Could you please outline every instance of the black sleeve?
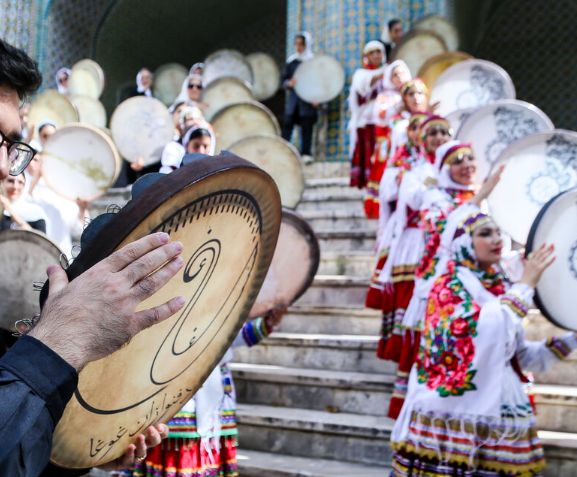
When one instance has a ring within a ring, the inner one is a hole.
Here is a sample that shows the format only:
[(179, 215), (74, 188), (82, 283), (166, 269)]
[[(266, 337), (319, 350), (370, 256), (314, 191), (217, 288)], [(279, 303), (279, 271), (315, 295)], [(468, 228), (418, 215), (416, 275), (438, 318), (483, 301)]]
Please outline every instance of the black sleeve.
[(35, 230), (37, 230), (41, 232), (46, 233), (46, 224), (45, 220), (41, 219), (39, 220), (27, 223)]
[(77, 385), (77, 372), (59, 356), (41, 342), (31, 337), (23, 336), (0, 360), (0, 475), (13, 477), (38, 476), (48, 463), (52, 444), (52, 436), (54, 429), (60, 418)]

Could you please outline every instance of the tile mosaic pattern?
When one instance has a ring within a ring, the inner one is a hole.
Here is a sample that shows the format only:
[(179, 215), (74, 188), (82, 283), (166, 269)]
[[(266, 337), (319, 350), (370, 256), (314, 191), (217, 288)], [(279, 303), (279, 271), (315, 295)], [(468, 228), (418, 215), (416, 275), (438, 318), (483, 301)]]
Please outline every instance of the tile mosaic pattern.
[(24, 50), (30, 55), (35, 57), (37, 52), (36, 34), (38, 30), (38, 25), (39, 13), (42, 2), (38, 2), (33, 0), (2, 0), (1, 5), (1, 10), (2, 18), (0, 22), (0, 38), (15, 46)]
[(361, 64), (362, 48), (366, 42), (380, 37), (382, 26), (388, 19), (398, 17), (402, 19), (407, 31), (413, 22), (427, 15), (435, 14), (446, 15), (446, 0), (327, 0), (323, 2), (311, 0), (288, 0), (287, 13), (287, 55), (291, 54), (294, 36), (298, 31), (307, 30), (313, 35), (316, 52), (323, 52), (334, 56), (344, 67), (346, 75), (346, 84), (343, 93), (328, 105), (328, 125), (325, 149), (319, 155), (330, 161), (348, 161), (348, 135), (347, 130), (348, 114), (346, 102), (352, 75)]

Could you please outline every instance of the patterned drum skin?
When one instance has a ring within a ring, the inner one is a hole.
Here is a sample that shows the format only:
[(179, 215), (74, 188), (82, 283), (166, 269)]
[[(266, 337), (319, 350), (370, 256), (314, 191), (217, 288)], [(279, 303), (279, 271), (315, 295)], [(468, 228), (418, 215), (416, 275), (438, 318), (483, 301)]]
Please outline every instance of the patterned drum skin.
[(568, 189), (577, 186), (577, 132), (556, 129), (552, 131), (533, 134), (518, 140), (506, 147), (495, 163), (495, 168), (503, 163), (505, 167), (500, 181), (488, 198), (491, 214), (499, 226), (518, 243), (525, 244), (532, 224), (541, 209), (551, 198)]
[(550, 131), (554, 130), (554, 125), (544, 112), (532, 104), (518, 100), (505, 100), (495, 102), (480, 108), (471, 113), (462, 123), (455, 137), (462, 142), (472, 144), (477, 160), (477, 180), (483, 181), (488, 175), (499, 155), (509, 144), (526, 136), (539, 132)]
[(484, 60), (472, 59), (457, 63), (445, 70), (436, 80), (431, 96), (431, 103), (440, 102), (439, 108), (435, 111), (443, 117), (458, 109), (477, 108), (499, 100), (510, 99), (515, 99), (516, 95), (515, 88), (510, 77), (504, 69), (494, 63)]

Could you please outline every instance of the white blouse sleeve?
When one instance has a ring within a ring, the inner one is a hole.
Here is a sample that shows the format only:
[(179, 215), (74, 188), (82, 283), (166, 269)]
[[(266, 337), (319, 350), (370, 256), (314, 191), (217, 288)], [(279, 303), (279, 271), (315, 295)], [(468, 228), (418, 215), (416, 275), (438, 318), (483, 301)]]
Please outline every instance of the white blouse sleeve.
[(552, 365), (568, 356), (577, 346), (577, 340), (574, 333), (569, 333), (559, 337), (555, 337), (540, 341), (525, 341), (522, 320), (526, 315), (533, 296), (533, 289), (524, 284), (517, 284), (512, 286), (510, 290), (500, 297), (502, 311), (510, 317), (507, 324), (507, 356), (511, 359), (515, 353), (523, 370), (537, 372), (543, 372), (549, 369)]

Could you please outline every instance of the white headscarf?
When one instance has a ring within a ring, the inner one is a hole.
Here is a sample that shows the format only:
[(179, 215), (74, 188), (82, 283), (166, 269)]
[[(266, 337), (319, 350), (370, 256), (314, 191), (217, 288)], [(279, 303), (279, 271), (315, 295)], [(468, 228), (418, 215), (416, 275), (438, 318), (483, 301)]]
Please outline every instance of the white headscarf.
[(315, 56), (312, 50), (313, 40), (312, 36), (309, 32), (305, 31), (301, 31), (295, 35), (295, 38), (300, 36), (304, 37), (305, 41), (305, 50), (301, 53), (296, 52), (288, 57), (287, 64), (295, 60), (298, 60), (303, 62), (311, 59)]
[(145, 88), (142, 83), (142, 73), (144, 70), (149, 71), (151, 71), (146, 68), (142, 68), (138, 73), (136, 77), (137, 91), (139, 93), (143, 94), (148, 97), (152, 97), (152, 92), (150, 88)]
[(72, 72), (69, 68), (65, 67), (61, 67), (56, 73), (55, 76), (55, 80), (57, 87), (59, 93), (66, 95), (68, 94), (68, 88), (60, 83), (60, 75), (64, 73), (66, 73), (69, 79)]
[(398, 59), (389, 64), (385, 70), (383, 77), (383, 85), (385, 90), (390, 90), (399, 91), (392, 82), (391, 78), (395, 69), (399, 67), (403, 67), (409, 72), (409, 76), (412, 78), (408, 65), (402, 60)]
[(180, 93), (174, 102), (175, 104), (179, 102), (184, 102), (188, 105), (193, 106), (198, 106), (198, 103), (194, 102), (195, 101), (190, 100), (188, 92), (188, 85), (190, 81), (198, 81), (201, 85), (203, 84), (202, 80), (202, 76), (194, 74), (189, 74), (183, 82)]
[(435, 155), (435, 168), (439, 173), (437, 180), (438, 188), (444, 189), (465, 190), (473, 190), (477, 189), (476, 184), (465, 185), (455, 182), (450, 175), (450, 164), (443, 164), (443, 161), (452, 149), (460, 145), (465, 146), (466, 145), (457, 140), (450, 140), (437, 148)]

